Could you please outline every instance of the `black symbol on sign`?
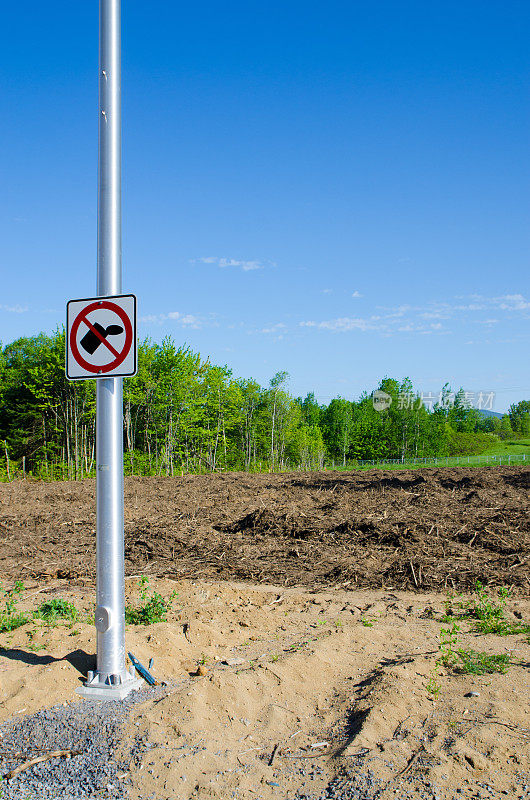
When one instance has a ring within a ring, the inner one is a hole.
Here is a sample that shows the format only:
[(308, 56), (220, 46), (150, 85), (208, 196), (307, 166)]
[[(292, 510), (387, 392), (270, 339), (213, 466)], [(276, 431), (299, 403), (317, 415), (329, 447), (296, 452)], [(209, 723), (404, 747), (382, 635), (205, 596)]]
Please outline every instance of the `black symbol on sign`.
[(117, 335), (122, 333), (124, 329), (118, 325), (110, 325), (105, 328), (96, 322), (92, 326), (93, 330), (89, 330), (85, 336), (79, 341), (85, 351), (92, 355), (95, 351), (109, 335)]

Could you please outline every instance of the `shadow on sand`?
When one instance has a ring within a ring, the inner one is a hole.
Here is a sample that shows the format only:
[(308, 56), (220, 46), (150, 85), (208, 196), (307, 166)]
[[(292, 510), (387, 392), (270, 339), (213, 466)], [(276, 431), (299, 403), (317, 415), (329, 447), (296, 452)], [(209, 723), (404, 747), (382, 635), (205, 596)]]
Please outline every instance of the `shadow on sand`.
[(80, 674), (80, 680), (85, 682), (88, 671), (95, 669), (96, 663), (96, 658), (95, 654), (89, 654), (80, 649), (75, 650), (61, 658), (56, 658), (49, 655), (40, 655), (34, 652), (14, 648), (10, 649), (0, 647), (0, 657), (24, 663), (31, 666), (43, 666), (64, 661), (69, 662)]

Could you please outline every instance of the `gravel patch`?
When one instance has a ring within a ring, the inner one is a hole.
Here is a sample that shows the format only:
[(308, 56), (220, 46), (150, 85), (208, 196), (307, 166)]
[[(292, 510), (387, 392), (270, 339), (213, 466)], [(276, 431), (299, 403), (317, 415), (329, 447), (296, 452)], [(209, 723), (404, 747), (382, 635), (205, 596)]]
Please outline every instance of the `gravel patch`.
[[(385, 784), (373, 776), (370, 771), (366, 774), (351, 774), (348, 779), (341, 778), (332, 782), (320, 796), (317, 800), (378, 800), (385, 789)], [(438, 796), (434, 791), (427, 788), (421, 789), (414, 787), (414, 794), (409, 793), (408, 787), (402, 786), (395, 786), (394, 793), (396, 800), (416, 800), (438, 800)]]
[(57, 750), (81, 750), (80, 754), (67, 758), (55, 758), (34, 765), (10, 780), (2, 780), (0, 794), (3, 800), (77, 800), (94, 797), (118, 800), (127, 796), (127, 774), (131, 763), (139, 763), (150, 744), (138, 733), (126, 753), (121, 752), (125, 727), (132, 707), (147, 700), (152, 700), (167, 693), (164, 687), (145, 688), (130, 693), (123, 701), (81, 701), (53, 707), (18, 719), (11, 719), (0, 726), (0, 773), (3, 777), (12, 769), (34, 757)]
[(300, 793), (295, 795), (296, 800), (375, 800), (380, 795), (382, 787), (381, 783), (369, 770), (366, 774), (360, 773), (352, 773), (347, 776), (342, 776), (332, 781), (323, 792), (317, 795), (313, 794)]

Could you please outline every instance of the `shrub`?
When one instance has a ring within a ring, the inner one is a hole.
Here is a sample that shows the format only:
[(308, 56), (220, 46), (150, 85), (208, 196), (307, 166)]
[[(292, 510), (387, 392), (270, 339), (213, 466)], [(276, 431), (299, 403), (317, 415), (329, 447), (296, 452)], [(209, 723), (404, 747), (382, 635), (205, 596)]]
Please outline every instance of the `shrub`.
[(139, 582), (140, 594), (141, 601), (146, 601), (138, 607), (127, 606), (125, 610), (125, 621), (130, 624), (140, 625), (138, 624), (148, 625), (163, 621), (165, 621), (165, 614), (170, 611), (174, 597), (176, 596), (176, 591), (173, 591), (169, 598), (165, 599), (158, 592), (154, 591), (149, 595), (148, 593), (149, 579), (143, 575)]
[(0, 612), (0, 633), (12, 631), (25, 624), (29, 621), (28, 616), (18, 610), (19, 595), (24, 591), (24, 584), (20, 581), (16, 581), (12, 589), (4, 589), (0, 586), (0, 592), (3, 592), (4, 602), (4, 607)]
[(60, 619), (66, 619), (74, 622), (78, 618), (78, 613), (73, 603), (60, 598), (56, 598), (42, 603), (38, 608), (34, 615), (35, 618), (41, 619), (47, 622), (54, 622)]

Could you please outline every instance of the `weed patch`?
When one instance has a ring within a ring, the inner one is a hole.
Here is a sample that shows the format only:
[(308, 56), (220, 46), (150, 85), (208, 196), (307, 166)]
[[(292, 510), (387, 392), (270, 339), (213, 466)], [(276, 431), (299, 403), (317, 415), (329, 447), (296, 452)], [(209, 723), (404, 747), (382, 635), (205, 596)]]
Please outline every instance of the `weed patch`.
[(499, 619), (487, 620), (478, 620), (475, 625), (475, 630), (483, 634), (493, 634), (503, 636), (522, 634), (530, 634), (530, 624), (522, 622), (511, 622), (503, 618)]
[(139, 625), (148, 625), (160, 622), (166, 619), (166, 615), (171, 609), (173, 599), (178, 595), (174, 590), (168, 599), (165, 598), (159, 593), (155, 591), (149, 594), (149, 580), (146, 576), (142, 576), (139, 582), (141, 605), (135, 607), (131, 606), (127, 606), (125, 610), (125, 621), (130, 624)]
[(479, 675), (493, 673), (506, 673), (510, 665), (510, 656), (507, 654), (490, 654), (473, 650), (472, 649), (466, 650), (459, 648), (456, 653), (461, 663), (456, 665), (456, 671), (461, 673)]
[(432, 695), (434, 698), (438, 698), (440, 693), (441, 688), (439, 683), (433, 675), (431, 675), (428, 680), (426, 685), (426, 689), (428, 693)]
[(530, 624), (523, 622), (512, 622), (506, 618), (506, 603), (510, 596), (510, 590), (505, 587), (499, 588), (496, 596), (490, 594), (479, 580), (475, 585), (475, 596), (469, 600), (463, 600), (461, 594), (447, 598), (445, 602), (445, 613), (441, 619), (442, 623), (453, 625), (458, 620), (468, 620), (473, 622), (475, 631), (482, 634), (493, 634), (502, 636), (522, 634), (530, 634)]
[(42, 603), (34, 614), (34, 618), (43, 620), (48, 623), (53, 623), (59, 620), (66, 620), (75, 621), (78, 617), (78, 612), (73, 603), (60, 598), (56, 598)]
[(461, 627), (454, 621), (450, 628), (442, 628), (440, 634), (440, 642), (439, 646), (440, 656), (437, 663), (457, 673), (481, 675), (491, 673), (505, 673), (509, 667), (511, 662), (509, 654), (491, 654), (471, 649), (465, 649), (459, 646), (458, 637)]
[(491, 596), (479, 580), (475, 585), (475, 597), (471, 602), (468, 608), (468, 615), (479, 620), (489, 620), (500, 619), (505, 616), (505, 609), (506, 603), (510, 596), (510, 590), (505, 587), (501, 587), (498, 591), (497, 598)]
[(19, 611), (18, 607), (19, 597), (24, 590), (24, 584), (20, 581), (16, 581), (14, 585), (11, 589), (4, 589), (0, 586), (0, 592), (3, 592), (4, 607), (0, 612), (0, 633), (8, 632), (12, 631), (25, 624), (29, 621), (27, 615)]

